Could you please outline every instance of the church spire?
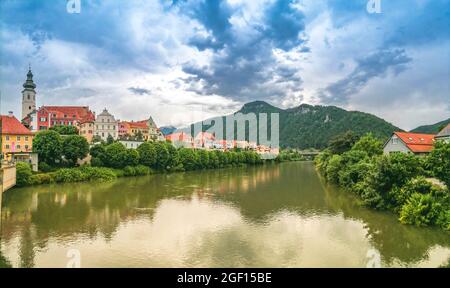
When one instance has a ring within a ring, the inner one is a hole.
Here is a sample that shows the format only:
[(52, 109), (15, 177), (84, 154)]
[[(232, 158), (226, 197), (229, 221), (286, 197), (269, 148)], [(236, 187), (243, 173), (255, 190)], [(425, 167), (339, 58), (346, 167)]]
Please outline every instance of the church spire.
[(26, 117), (36, 109), (36, 85), (33, 80), (33, 74), (31, 70), (31, 65), (29, 65), (29, 69), (27, 74), (27, 78), (24, 84), (23, 85), (24, 89), (22, 92), (22, 120)]
[(29, 70), (27, 74), (27, 79), (23, 86), (25, 89), (26, 90), (33, 90), (37, 87), (36, 86), (33, 80), (33, 75), (31, 70), (31, 66), (29, 63)]

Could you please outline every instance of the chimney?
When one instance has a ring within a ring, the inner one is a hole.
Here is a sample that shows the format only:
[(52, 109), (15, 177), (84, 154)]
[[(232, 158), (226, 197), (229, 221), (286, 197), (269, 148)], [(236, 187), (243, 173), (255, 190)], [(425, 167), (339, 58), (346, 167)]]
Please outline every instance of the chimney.
[(14, 117), (13, 111), (8, 111), (8, 116), (12, 118), (13, 117)]

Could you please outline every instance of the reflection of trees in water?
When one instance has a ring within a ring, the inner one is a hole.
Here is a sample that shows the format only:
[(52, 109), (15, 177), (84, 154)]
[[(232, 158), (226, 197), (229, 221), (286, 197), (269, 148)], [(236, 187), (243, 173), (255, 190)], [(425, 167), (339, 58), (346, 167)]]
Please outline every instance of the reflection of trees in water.
[(2, 253), (0, 248), (0, 268), (12, 268), (12, 265), (11, 264)]
[(403, 262), (412, 263), (428, 258), (427, 252), (434, 246), (439, 245), (445, 247), (450, 247), (450, 234), (439, 229), (409, 226), (399, 223), (396, 215), (390, 212), (384, 211), (376, 211), (360, 206), (357, 198), (349, 192), (344, 191), (327, 184), (321, 179), (325, 193), (325, 197), (328, 207), (335, 211), (339, 211), (343, 213), (344, 218), (351, 219), (363, 222), (371, 243), (380, 253), (387, 264), (393, 264), (396, 259)]
[(161, 201), (171, 198), (191, 199), (194, 194), (200, 199), (208, 199), (230, 203), (239, 210), (243, 217), (255, 223), (265, 222), (276, 212), (286, 210), (305, 216), (313, 214), (336, 214), (343, 213), (344, 217), (361, 221), (365, 224), (372, 243), (380, 252), (385, 260), (389, 262), (398, 259), (409, 262), (422, 259), (429, 248), (434, 245), (448, 246), (448, 235), (439, 231), (410, 227), (399, 224), (395, 217), (387, 213), (380, 213), (359, 207), (349, 193), (340, 193), (322, 185), (313, 166), (307, 163), (287, 163), (280, 165), (269, 165), (254, 167), (155, 175), (147, 177), (125, 178), (113, 182), (103, 183), (95, 182), (48, 186), (40, 186), (11, 190), (3, 196), (4, 207), (2, 213), (2, 241), (6, 243), (15, 237), (20, 237), (19, 254), (22, 267), (33, 267), (36, 249), (45, 250), (48, 244), (49, 239), (54, 238), (64, 241), (77, 240), (81, 235), (90, 239), (101, 237), (107, 241), (112, 239), (120, 224), (142, 218), (152, 219)]

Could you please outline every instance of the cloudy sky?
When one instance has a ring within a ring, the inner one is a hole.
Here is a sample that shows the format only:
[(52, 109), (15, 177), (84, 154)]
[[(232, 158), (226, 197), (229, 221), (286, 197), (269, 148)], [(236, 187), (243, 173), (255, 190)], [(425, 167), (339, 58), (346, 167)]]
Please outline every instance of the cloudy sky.
[(152, 115), (159, 125), (180, 125), (235, 111), (244, 103), (255, 100), (263, 100), (280, 107), (293, 107), (302, 103), (330, 105), (372, 113), (385, 119), (404, 129), (410, 129), (422, 124), (434, 123), (450, 117), (450, 0), (380, 0), (382, 13), (368, 13), (366, 0), (216, 0), (81, 0), (81, 13), (68, 14), (66, 0), (0, 0), (0, 87), (2, 94), (1, 114), (11, 110), (20, 116), (21, 88), (30, 62), (38, 88), (38, 105), (88, 105), (97, 112), (106, 107), (120, 119), (142, 119)]

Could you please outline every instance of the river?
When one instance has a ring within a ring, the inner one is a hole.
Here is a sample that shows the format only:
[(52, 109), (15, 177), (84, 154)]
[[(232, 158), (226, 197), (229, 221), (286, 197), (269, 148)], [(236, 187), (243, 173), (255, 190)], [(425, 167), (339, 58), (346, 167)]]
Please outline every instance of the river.
[(422, 228), (400, 225), (394, 214), (370, 210), (360, 206), (354, 196), (328, 185), (319, 177), (311, 162), (293, 162), (265, 166), (155, 175), (146, 177), (124, 178), (108, 183), (90, 183), (42, 186), (12, 189), (3, 195), (0, 260), (14, 267), (66, 267), (75, 256), (80, 267), (368, 267), (436, 267), (447, 262), (450, 255), (450, 234), (438, 229)]

